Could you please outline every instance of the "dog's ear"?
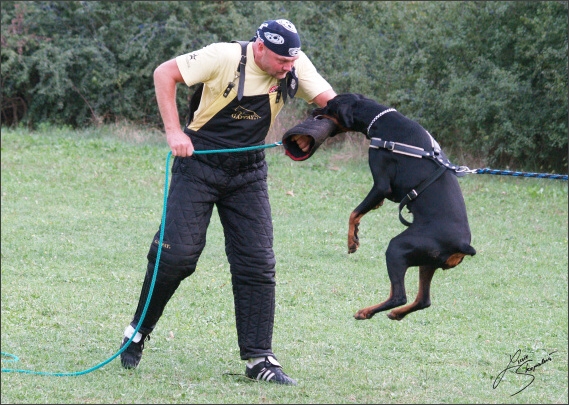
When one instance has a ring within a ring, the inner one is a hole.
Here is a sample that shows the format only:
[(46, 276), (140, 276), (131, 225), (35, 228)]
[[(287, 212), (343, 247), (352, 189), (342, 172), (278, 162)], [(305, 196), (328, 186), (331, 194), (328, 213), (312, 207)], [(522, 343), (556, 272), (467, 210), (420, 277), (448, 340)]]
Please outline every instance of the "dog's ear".
[(336, 117), (340, 126), (348, 129), (353, 127), (354, 122), (353, 119), (353, 103), (339, 103), (335, 106), (334, 113), (330, 114)]
[(352, 93), (344, 93), (336, 95), (336, 96), (328, 101), (326, 106), (322, 108), (317, 108), (313, 110), (312, 115), (314, 117), (321, 115), (334, 117), (338, 122), (339, 126), (348, 129), (352, 128), (354, 123), (353, 116), (353, 112), (357, 105), (358, 101), (365, 97), (363, 95)]
[(324, 108), (315, 108), (311, 113), (312, 117), (316, 117), (318, 116), (325, 115), (325, 111), (326, 107), (322, 107)]

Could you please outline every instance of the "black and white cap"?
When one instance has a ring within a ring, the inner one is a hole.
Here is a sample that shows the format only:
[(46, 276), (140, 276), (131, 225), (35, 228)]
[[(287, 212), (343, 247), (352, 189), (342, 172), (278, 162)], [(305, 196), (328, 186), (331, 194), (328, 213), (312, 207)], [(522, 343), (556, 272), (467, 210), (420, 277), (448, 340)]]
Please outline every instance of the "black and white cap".
[(256, 38), (260, 39), (268, 49), (281, 56), (290, 57), (296, 56), (300, 53), (301, 45), (300, 38), (294, 24), (285, 19), (278, 19), (276, 20), (269, 20), (262, 23), (256, 31)]

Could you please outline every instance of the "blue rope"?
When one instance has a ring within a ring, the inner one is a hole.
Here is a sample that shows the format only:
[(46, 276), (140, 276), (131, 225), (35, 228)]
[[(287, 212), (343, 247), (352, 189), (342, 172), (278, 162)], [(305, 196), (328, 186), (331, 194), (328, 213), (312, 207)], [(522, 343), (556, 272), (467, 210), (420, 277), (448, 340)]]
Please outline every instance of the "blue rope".
[(544, 173), (535, 173), (527, 172), (511, 171), (497, 170), (486, 168), (475, 169), (474, 173), (479, 174), (505, 175), (520, 177), (526, 177), (543, 178), (564, 180), (567, 181), (568, 179), (568, 175), (564, 175)]
[[(47, 372), (19, 369), (2, 368), (0, 372), (12, 372), (39, 375), (64, 377), (65, 376), (77, 376), (86, 374), (102, 367), (110, 362), (126, 350), (138, 332), (144, 320), (152, 295), (158, 270), (162, 248), (164, 232), (164, 227), (166, 215), (168, 187), (170, 160), (172, 153), (171, 151), (167, 154), (166, 163), (162, 218), (160, 230), (160, 239), (154, 271), (147, 299), (137, 326), (129, 339), (118, 352), (106, 360), (86, 370), (75, 372)], [(263, 145), (230, 149), (210, 150), (206, 150), (194, 151), (194, 154), (203, 154), (229, 152), (238, 152), (275, 147), (280, 146), (283, 142), (274, 142), (276, 143)], [(4, 362), (16, 362), (20, 359), (12, 354), (5, 352), (0, 352), (1, 356), (9, 358), (1, 360)]]
[(202, 150), (198, 150), (194, 151), (194, 154), (208, 154), (217, 153), (236, 152), (247, 151), (261, 149), (270, 148), (282, 145), (281, 141), (270, 144), (261, 145), (255, 146), (245, 147), (230, 149)]

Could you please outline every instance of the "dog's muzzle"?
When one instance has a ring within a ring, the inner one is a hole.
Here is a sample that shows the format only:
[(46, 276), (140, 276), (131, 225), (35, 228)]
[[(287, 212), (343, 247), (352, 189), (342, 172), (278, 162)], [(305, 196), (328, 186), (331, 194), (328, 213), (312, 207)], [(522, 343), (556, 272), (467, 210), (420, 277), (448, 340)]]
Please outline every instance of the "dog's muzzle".
[[(283, 135), (282, 142), (285, 150), (285, 154), (295, 161), (300, 161), (308, 159), (328, 137), (332, 136), (337, 133), (337, 126), (332, 120), (319, 116), (314, 117), (310, 117), (290, 129)], [(296, 142), (290, 139), (295, 135), (306, 135), (312, 138), (309, 151), (305, 152), (298, 146)]]

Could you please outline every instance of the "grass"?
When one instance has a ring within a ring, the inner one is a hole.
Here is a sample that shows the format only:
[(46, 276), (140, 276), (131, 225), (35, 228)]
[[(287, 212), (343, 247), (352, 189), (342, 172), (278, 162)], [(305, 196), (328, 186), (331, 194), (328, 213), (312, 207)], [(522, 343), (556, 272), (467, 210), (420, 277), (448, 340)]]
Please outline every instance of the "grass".
[[(431, 307), (395, 323), (381, 313), (367, 321), (355, 321), (352, 316), (358, 309), (384, 300), (390, 291), (384, 255), (389, 240), (404, 229), (397, 219), (397, 204), (389, 202), (365, 217), (360, 228), (361, 248), (353, 255), (346, 254), (347, 217), (372, 186), (366, 156), (348, 146), (323, 148), (306, 162), (293, 162), (278, 148), (267, 150), (277, 261), (277, 301), (273, 348), (288, 374), (300, 382), (295, 388), (256, 383), (228, 373), (243, 373), (244, 365), (238, 356), (230, 278), (220, 223), (215, 215), (208, 231), (208, 243), (194, 275), (183, 282), (165, 310), (137, 370), (124, 370), (117, 360), (82, 376), (60, 377), (1, 372), (1, 402), (9, 403), (568, 403), (568, 338), (568, 214), (567, 181), (470, 174), (460, 179), (467, 205), (477, 256), (466, 258), (458, 268), (434, 274)], [(2, 128), (1, 205), (1, 349), (20, 358), (16, 363), (3, 356), (2, 368), (52, 372), (81, 372), (109, 358), (118, 351), (122, 333), (135, 308), (145, 269), (147, 249), (161, 218), (167, 148), (160, 134), (113, 128), (74, 131), (47, 127), (35, 133)], [(534, 370), (535, 381), (517, 395), (510, 396), (528, 383), (528, 378), (509, 371), (495, 389), (493, 383), (518, 349), (536, 364), (554, 350), (550, 360)], [(409, 269), (406, 281), (410, 301), (417, 292), (417, 269)]]

